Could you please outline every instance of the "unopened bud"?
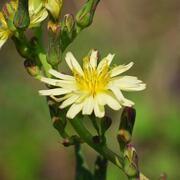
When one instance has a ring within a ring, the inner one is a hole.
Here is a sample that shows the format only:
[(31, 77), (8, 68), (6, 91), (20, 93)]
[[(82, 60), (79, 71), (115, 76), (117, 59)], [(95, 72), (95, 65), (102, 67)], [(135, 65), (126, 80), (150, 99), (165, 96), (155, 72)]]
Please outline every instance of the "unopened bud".
[(45, 6), (47, 10), (48, 10), (50, 14), (54, 19), (54, 20), (58, 20), (60, 16), (61, 11), (63, 3), (63, 0), (45, 0)]
[(61, 48), (63, 52), (71, 42), (72, 42), (76, 35), (74, 29), (74, 19), (73, 15), (69, 14), (66, 14), (64, 17), (62, 24), (61, 39), (60, 37), (61, 44)]
[(63, 25), (64, 29), (65, 27), (66, 29), (69, 33), (72, 32), (72, 31), (74, 27), (74, 18), (72, 14), (66, 14), (64, 17)]
[(127, 130), (123, 129), (122, 129), (118, 131), (117, 137), (118, 141), (122, 141), (127, 144), (131, 141), (131, 135)]
[(97, 1), (92, 0), (88, 0), (79, 12), (77, 13), (76, 18), (77, 25), (83, 29), (83, 28), (87, 27), (92, 23), (94, 14), (98, 3), (99, 3), (99, 0)]
[(124, 153), (124, 170), (126, 174), (130, 177), (139, 177), (138, 162), (138, 158), (135, 148), (131, 145), (129, 145), (125, 148)]
[(27, 71), (31, 76), (36, 77), (40, 76), (40, 69), (39, 68), (33, 60), (28, 59), (24, 61), (24, 65)]
[(32, 52), (31, 48), (29, 44), (22, 39), (24, 38), (20, 39), (22, 38), (18, 38), (14, 36), (12, 36), (12, 38), (16, 46), (16, 48), (18, 52), (22, 57), (27, 59), (31, 59), (32, 53)]
[(13, 22), (16, 28), (21, 30), (25, 30), (29, 25), (30, 24), (30, 20), (28, 6), (28, 0), (18, 0), (18, 7), (16, 12), (14, 18)]
[(2, 8), (2, 13), (5, 19), (9, 29), (13, 31), (17, 29), (16, 28), (13, 23), (13, 20), (15, 12), (17, 8), (17, 3), (13, 1), (8, 2), (10, 3), (5, 3)]
[(16, 3), (12, 1), (8, 3), (5, 3), (2, 8), (2, 12), (4, 16), (6, 19), (7, 20), (10, 18), (12, 18), (16, 9), (17, 9), (17, 3)]
[(125, 107), (123, 111), (121, 116), (121, 120), (119, 128), (118, 135), (117, 134), (118, 141), (121, 141), (125, 143), (126, 144), (127, 144), (131, 141), (133, 128), (134, 126), (136, 113), (135, 109), (134, 109), (130, 107)]

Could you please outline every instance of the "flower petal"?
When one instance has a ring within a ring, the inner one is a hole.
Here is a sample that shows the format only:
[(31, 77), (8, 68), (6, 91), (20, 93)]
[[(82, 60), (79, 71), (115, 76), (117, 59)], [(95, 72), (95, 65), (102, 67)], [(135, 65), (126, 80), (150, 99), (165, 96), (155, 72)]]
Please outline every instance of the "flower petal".
[(112, 69), (110, 72), (111, 75), (109, 76), (113, 77), (118, 75), (128, 70), (132, 67), (134, 63), (132, 62), (128, 63), (130, 64), (124, 65), (120, 65)]
[(40, 95), (45, 96), (56, 96), (66, 94), (71, 92), (71, 91), (66, 89), (60, 88), (56, 88), (54, 89), (44, 90), (40, 90), (39, 93)]
[(44, 20), (45, 20), (48, 15), (48, 14), (47, 10), (43, 7), (43, 2), (40, 0), (29, 0), (29, 12), (30, 20), (30, 24), (29, 28), (32, 28), (37, 26)]
[[(145, 84), (140, 80), (137, 79), (137, 77), (131, 76), (124, 76), (120, 77), (117, 79), (113, 81), (112, 80), (113, 84), (114, 84), (122, 90), (127, 91), (140, 91), (145, 89), (146, 88), (146, 84)], [(111, 85), (111, 82), (110, 83)]]
[(0, 50), (3, 45), (4, 45), (8, 38), (4, 39), (3, 38), (2, 40), (0, 36)]
[(69, 119), (73, 119), (82, 109), (83, 107), (83, 103), (79, 103), (81, 104), (73, 104), (69, 109), (66, 115)]
[(75, 80), (75, 78), (74, 77), (69, 75), (63, 74), (53, 69), (50, 69), (49, 72), (50, 74), (57, 78), (65, 80)]
[(90, 57), (90, 63), (93, 68), (96, 68), (97, 66), (98, 55), (98, 51), (96, 50), (92, 50)]
[(84, 74), (82, 69), (78, 62), (75, 58), (71, 52), (69, 52), (67, 53), (65, 58), (66, 62), (71, 70), (72, 72), (76, 71), (81, 75), (83, 75)]
[(74, 103), (80, 96), (80, 95), (75, 94), (71, 94), (73, 95), (71, 96), (64, 101), (63, 102), (59, 107), (62, 109)]
[(104, 66), (107, 65), (109, 66), (111, 63), (115, 55), (116, 54), (108, 54), (108, 56), (101, 60), (99, 64), (98, 63), (97, 71), (101, 71), (101, 68), (102, 70)]
[(29, 28), (33, 28), (39, 26), (41, 22), (45, 20), (47, 18), (48, 14), (48, 13), (45, 9), (42, 9), (38, 12), (33, 12), (37, 14), (32, 14), (30, 17), (30, 24)]
[(59, 86), (56, 84), (58, 84), (60, 80), (54, 79), (43, 77), (41, 77), (40, 80), (45, 83), (50, 85), (57, 86)]
[(98, 103), (98, 100), (95, 96), (94, 101), (94, 110), (95, 116), (100, 118), (104, 117), (105, 113), (104, 106)]
[(100, 96), (98, 98), (100, 105), (101, 103), (105, 105), (106, 104), (111, 108), (114, 110), (119, 110), (121, 107), (120, 103), (118, 101), (111, 92), (103, 92), (105, 93), (101, 93), (98, 95), (96, 96)]
[(92, 96), (91, 96), (87, 98), (86, 99), (84, 102), (83, 111), (82, 109), (82, 114), (85, 115), (85, 114), (88, 115), (92, 114), (92, 113), (94, 106), (94, 100)]
[(119, 100), (122, 105), (130, 107), (135, 104), (134, 103), (134, 102), (131, 101), (125, 98), (119, 88), (114, 86), (115, 87), (110, 87), (110, 90), (114, 93), (115, 97)]
[(57, 86), (67, 89), (70, 89), (72, 91), (76, 91), (77, 89), (76, 85), (74, 81), (61, 80), (49, 78), (43, 77), (41, 77), (40, 80), (45, 83), (50, 85)]

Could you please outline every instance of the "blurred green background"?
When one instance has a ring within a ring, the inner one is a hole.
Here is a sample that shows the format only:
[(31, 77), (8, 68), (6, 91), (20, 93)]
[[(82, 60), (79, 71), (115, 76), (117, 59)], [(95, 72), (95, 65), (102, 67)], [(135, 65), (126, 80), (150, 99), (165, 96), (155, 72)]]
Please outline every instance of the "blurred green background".
[[(180, 110), (180, 4), (178, 0), (138, 0), (134, 1), (130, 0), (102, 0), (97, 10), (93, 25), (89, 28), (83, 31), (68, 49), (70, 50), (80, 59), (92, 48), (96, 48), (101, 52), (102, 56), (110, 52), (116, 54), (115, 60), (117, 64), (123, 64), (134, 60), (135, 64), (128, 74), (137, 76), (147, 83), (147, 89), (142, 92), (137, 92), (127, 93), (127, 97), (136, 102), (137, 116), (133, 138), (133, 143), (137, 149), (139, 156), (140, 169), (151, 179), (157, 179), (162, 172), (165, 172), (170, 180), (180, 180), (180, 174), (179, 168), (180, 164), (180, 124), (178, 114)], [(57, 132), (52, 126), (45, 98), (38, 96), (38, 90), (44, 88), (43, 84), (31, 78), (26, 72), (23, 66), (23, 60), (17, 53), (11, 39), (3, 47), (0, 52), (0, 180), (73, 180), (75, 160), (72, 147), (66, 148), (61, 145), (61, 140)], [(114, 114), (113, 126), (108, 132), (109, 139), (111, 147), (118, 151), (115, 135), (119, 122), (120, 111)], [(66, 0), (64, 8), (65, 12), (75, 13), (84, 1)], [(108, 180), (113, 180), (126, 179), (118, 169), (109, 163)], [(93, 163), (96, 153), (86, 146), (84, 146), (90, 168), (93, 169)]]

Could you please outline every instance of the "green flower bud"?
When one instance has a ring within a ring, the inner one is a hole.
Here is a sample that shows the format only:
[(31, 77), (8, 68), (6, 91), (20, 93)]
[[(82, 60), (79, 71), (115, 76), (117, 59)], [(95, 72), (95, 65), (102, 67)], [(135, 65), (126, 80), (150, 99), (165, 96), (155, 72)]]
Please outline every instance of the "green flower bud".
[(127, 145), (124, 151), (124, 170), (126, 174), (130, 177), (139, 177), (138, 162), (138, 157), (135, 149), (132, 145), (128, 145), (128, 147)]
[(61, 40), (60, 38), (61, 42), (61, 47), (62, 51), (64, 51), (68, 45), (72, 42), (75, 37), (74, 25), (75, 23), (73, 15), (69, 14), (66, 14), (64, 17), (61, 27), (62, 28), (61, 33), (61, 38), (60, 36)]
[(16, 12), (14, 18), (13, 22), (16, 28), (22, 30), (26, 30), (24, 29), (28, 28), (29, 24), (30, 24), (30, 20), (28, 6), (28, 0), (19, 0), (18, 3), (18, 7)]
[(24, 65), (28, 73), (32, 76), (38, 78), (41, 74), (40, 69), (39, 68), (33, 60), (28, 59), (24, 61)]
[(4, 17), (7, 24), (9, 30), (14, 31), (16, 30), (16, 28), (13, 23), (14, 15), (17, 8), (17, 3), (13, 1), (10, 2), (5, 4), (4, 5), (2, 9), (2, 11), (3, 17)]
[(123, 111), (121, 116), (121, 120), (118, 133), (117, 138), (119, 142), (124, 142), (122, 143), (127, 144), (131, 141), (133, 128), (134, 126), (136, 113), (135, 109), (134, 109), (130, 107), (125, 107)]
[(74, 25), (74, 18), (72, 14), (66, 14), (64, 17), (63, 26), (64, 30), (66, 27), (66, 29), (69, 33), (73, 31)]
[(92, 23), (94, 14), (98, 3), (99, 3), (100, 0), (88, 0), (82, 8), (77, 14), (76, 17), (76, 21), (78, 26), (83, 29), (83, 28), (87, 27)]
[(12, 40), (13, 40), (16, 46), (16, 48), (19, 54), (23, 57), (27, 59), (31, 59), (32, 55), (32, 50), (29, 43), (27, 42), (23, 39), (23, 34), (22, 36), (16, 37), (17, 36), (12, 36)]

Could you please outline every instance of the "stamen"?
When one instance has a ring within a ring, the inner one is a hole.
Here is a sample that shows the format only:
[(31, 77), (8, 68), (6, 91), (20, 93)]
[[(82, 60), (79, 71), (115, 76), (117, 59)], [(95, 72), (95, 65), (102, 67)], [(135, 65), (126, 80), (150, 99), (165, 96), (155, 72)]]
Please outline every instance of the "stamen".
[(84, 74), (83, 76), (79, 74), (77, 73), (79, 72), (74, 72), (75, 80), (76, 78), (77, 86), (78, 86), (80, 90), (85, 91), (94, 96), (99, 92), (105, 89), (105, 88), (109, 81), (110, 77), (109, 71), (109, 67), (108, 64), (105, 64), (102, 68), (100, 73), (96, 70), (98, 69), (93, 68), (90, 63), (88, 58), (84, 58), (83, 61), (83, 68)]

